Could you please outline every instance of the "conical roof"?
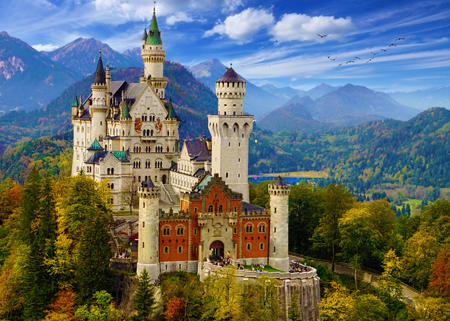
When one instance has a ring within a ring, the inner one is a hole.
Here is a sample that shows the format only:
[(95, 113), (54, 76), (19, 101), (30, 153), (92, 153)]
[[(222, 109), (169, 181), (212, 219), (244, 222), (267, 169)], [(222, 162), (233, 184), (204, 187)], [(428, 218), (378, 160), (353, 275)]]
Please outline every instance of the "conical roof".
[(96, 71), (95, 76), (93, 83), (100, 84), (105, 84), (106, 82), (106, 77), (102, 61), (101, 54), (100, 55)]
[(283, 181), (281, 177), (282, 176), (278, 176), (275, 182), (275, 185), (278, 186), (282, 186), (286, 185)]
[(78, 99), (76, 93), (75, 93), (71, 107), (78, 107), (79, 103), (78, 104)]
[(246, 83), (245, 79), (244, 81), (231, 67), (229, 68), (228, 68), (225, 74), (219, 79), (215, 82), (241, 82)]
[(162, 45), (162, 41), (160, 35), (160, 33), (156, 17), (155, 11), (154, 10), (151, 24), (149, 28), (149, 33), (147, 37), (146, 44), (161, 45)]
[(145, 26), (143, 35), (141, 39), (142, 41), (143, 39), (143, 41), (147, 39), (148, 36), (147, 31)]

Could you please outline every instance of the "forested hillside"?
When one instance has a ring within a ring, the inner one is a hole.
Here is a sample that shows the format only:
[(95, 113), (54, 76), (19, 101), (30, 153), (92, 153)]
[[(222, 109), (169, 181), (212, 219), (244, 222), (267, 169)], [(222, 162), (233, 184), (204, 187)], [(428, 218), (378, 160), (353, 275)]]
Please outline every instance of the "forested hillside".
[(450, 187), (450, 165), (447, 160), (450, 152), (449, 142), (450, 136), (450, 111), (443, 108), (434, 108), (423, 112), (416, 117), (406, 122), (391, 120), (371, 122), (322, 134), (305, 134), (293, 131), (284, 131), (276, 134), (256, 128), (250, 141), (250, 173), (279, 172), (301, 170), (323, 170), (328, 171), (331, 177), (330, 182), (344, 182), (359, 192), (381, 183), (394, 183), (428, 186)]

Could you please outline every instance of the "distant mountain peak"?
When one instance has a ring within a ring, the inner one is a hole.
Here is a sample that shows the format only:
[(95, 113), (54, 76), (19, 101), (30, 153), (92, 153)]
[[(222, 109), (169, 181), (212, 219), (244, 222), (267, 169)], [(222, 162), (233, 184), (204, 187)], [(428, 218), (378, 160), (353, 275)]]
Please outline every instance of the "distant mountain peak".
[(10, 36), (6, 31), (2, 31), (1, 33), (0, 31), (0, 34), (6, 37), (10, 37)]

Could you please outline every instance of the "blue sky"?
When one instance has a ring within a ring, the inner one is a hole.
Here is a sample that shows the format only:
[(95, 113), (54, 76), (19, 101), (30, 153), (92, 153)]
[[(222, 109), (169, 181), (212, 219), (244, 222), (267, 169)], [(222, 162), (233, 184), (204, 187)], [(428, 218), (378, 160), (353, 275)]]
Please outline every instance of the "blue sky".
[[(323, 82), (334, 85), (356, 84), (382, 91), (409, 91), (450, 84), (450, 1), (431, 0), (387, 1), (356, 0), (312, 1), (267, 0), (263, 2), (250, 0), (162, 0), (156, 2), (156, 10), (167, 59), (187, 65), (193, 65), (216, 57), (226, 64), (232, 63), (235, 70), (248, 79), (258, 85), (270, 83), (279, 87), (288, 85), (300, 89), (309, 89)], [(50, 50), (66, 44), (79, 37), (94, 38), (106, 43), (119, 52), (139, 46), (144, 27), (151, 18), (154, 2), (137, 0), (18, 0), (12, 1), (0, 0), (0, 29), (40, 50)], [(316, 34), (328, 35), (322, 38)]]

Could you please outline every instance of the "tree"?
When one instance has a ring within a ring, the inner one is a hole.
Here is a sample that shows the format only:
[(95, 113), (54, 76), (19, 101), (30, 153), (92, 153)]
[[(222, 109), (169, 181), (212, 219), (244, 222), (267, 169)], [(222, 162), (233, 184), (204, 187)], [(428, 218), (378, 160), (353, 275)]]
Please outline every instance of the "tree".
[(331, 184), (327, 188), (323, 189), (322, 196), (323, 201), (322, 205), (323, 207), (323, 214), (320, 220), (318, 228), (317, 226), (318, 233), (323, 239), (325, 243), (330, 247), (332, 255), (332, 270), (334, 273), (334, 268), (337, 251), (336, 247), (338, 246), (340, 241), (339, 220), (346, 211), (353, 207), (354, 201), (352, 194), (347, 191), (342, 185)]
[(139, 321), (143, 321), (150, 320), (154, 310), (155, 301), (154, 296), (154, 286), (151, 282), (151, 279), (146, 269), (144, 269), (139, 276), (136, 281), (137, 284), (136, 291), (133, 297), (134, 307), (137, 312), (137, 314), (132, 317), (132, 320)]
[(131, 177), (122, 180), (121, 197), (122, 202), (127, 205), (129, 206), (130, 215), (132, 214), (133, 204), (134, 206), (136, 196), (135, 198), (136, 193), (133, 182)]
[(71, 321), (75, 320), (74, 317), (75, 312), (74, 308), (75, 300), (75, 294), (70, 287), (66, 289), (60, 289), (56, 295), (56, 299), (53, 303), (49, 305), (49, 309), (44, 311), (46, 315), (43, 321)]
[(435, 237), (439, 243), (450, 243), (450, 200), (439, 199), (425, 208), (421, 215), (422, 219), (422, 228)]
[(440, 296), (445, 297), (450, 297), (450, 248), (442, 248), (439, 252), (436, 259), (433, 264), (429, 287), (428, 290), (435, 293)]
[(415, 300), (415, 308), (408, 307), (409, 316), (408, 320), (421, 321), (448, 321), (450, 318), (450, 303), (444, 298), (428, 297), (421, 293)]
[(112, 296), (105, 291), (98, 291), (93, 294), (92, 299), (93, 302), (89, 306), (86, 304), (79, 307), (76, 311), (75, 316), (81, 320), (92, 321), (120, 321), (124, 320), (125, 316), (122, 311), (118, 310), (114, 307), (114, 302), (112, 302)]
[(361, 269), (365, 260), (369, 257), (375, 247), (373, 243), (373, 232), (370, 225), (370, 215), (367, 204), (363, 203), (356, 203), (353, 208), (344, 213), (344, 215), (339, 220), (339, 228), (341, 236), (340, 245), (342, 249), (342, 256), (348, 259), (350, 264), (354, 270), (355, 289), (358, 290), (357, 275), (357, 271)]
[(325, 289), (325, 296), (318, 305), (320, 307), (321, 321), (346, 321), (350, 320), (351, 314), (356, 304), (355, 299), (351, 294), (349, 290), (336, 282), (332, 281), (329, 289)]
[(435, 237), (424, 231), (420, 230), (413, 235), (408, 241), (403, 253), (402, 264), (404, 268), (404, 277), (408, 279), (413, 285), (421, 288), (422, 290), (427, 287), (432, 270), (432, 263), (439, 251), (439, 245)]
[(301, 316), (299, 310), (298, 300), (299, 296), (297, 292), (293, 286), (292, 288), (292, 293), (290, 303), (290, 308), (288, 312), (288, 316), (291, 321), (301, 321)]
[(255, 306), (255, 308), (252, 313), (249, 314), (250, 320), (270, 320), (274, 321), (278, 320), (278, 317), (281, 312), (279, 305), (278, 295), (276, 286), (279, 282), (275, 279), (264, 276), (257, 278), (254, 284), (253, 283), (249, 290), (256, 294), (252, 301)]

